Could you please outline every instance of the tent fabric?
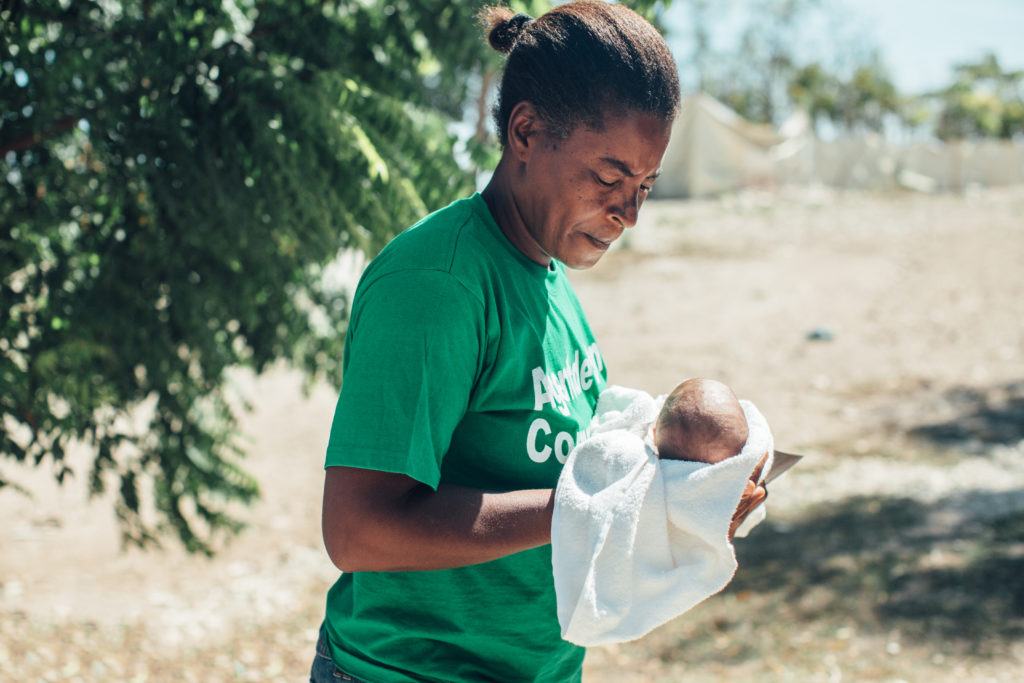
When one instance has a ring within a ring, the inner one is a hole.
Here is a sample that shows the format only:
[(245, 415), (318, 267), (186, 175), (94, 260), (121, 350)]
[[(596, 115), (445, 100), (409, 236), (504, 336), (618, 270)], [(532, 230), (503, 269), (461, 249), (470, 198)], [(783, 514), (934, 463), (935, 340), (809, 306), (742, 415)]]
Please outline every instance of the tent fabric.
[(784, 141), (770, 126), (751, 123), (723, 104), (707, 95), (702, 94), (689, 97), (683, 102), (681, 113), (674, 124), (669, 146), (663, 159), (663, 174), (650, 196), (659, 198), (705, 196), (772, 181), (774, 177), (774, 163), (771, 157), (771, 149)]
[(770, 126), (749, 122), (725, 105), (704, 93), (685, 98), (663, 161), (663, 175), (652, 192), (652, 198), (679, 198), (709, 196), (751, 187), (818, 183), (843, 188), (884, 190), (904, 188), (923, 192), (959, 191), (973, 185), (992, 186), (1024, 183), (1024, 144), (1001, 140), (962, 141), (946, 144), (939, 141), (901, 145), (889, 142), (875, 134), (824, 141), (815, 137), (806, 112), (798, 111), (777, 130)]

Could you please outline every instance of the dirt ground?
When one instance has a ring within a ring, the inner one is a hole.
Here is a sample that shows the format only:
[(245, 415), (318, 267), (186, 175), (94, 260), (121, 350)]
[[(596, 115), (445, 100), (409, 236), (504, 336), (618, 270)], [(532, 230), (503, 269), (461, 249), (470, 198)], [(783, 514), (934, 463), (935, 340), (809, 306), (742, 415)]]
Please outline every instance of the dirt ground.
[[(661, 394), (685, 376), (718, 377), (758, 405), (773, 426), (777, 447), (810, 456), (773, 486), (767, 522), (736, 546), (741, 569), (728, 589), (637, 642), (588, 652), (585, 681), (1021, 681), (1024, 667), (1024, 187), (951, 196), (883, 195), (812, 189), (734, 195), (716, 200), (648, 203), (637, 226), (596, 268), (572, 275), (615, 382)], [(81, 478), (58, 490), (44, 471), (23, 471), (0, 461), (6, 475), (35, 492), (32, 501), (6, 489), (0, 497), (0, 681), (305, 681), (327, 588), (337, 575), (321, 546), (319, 523), (323, 453), (336, 395), (323, 385), (304, 398), (296, 373), (280, 368), (258, 379), (238, 372), (234, 380), (257, 407), (241, 420), (252, 449), (247, 465), (262, 483), (263, 499), (246, 514), (251, 527), (212, 560), (189, 556), (172, 545), (163, 553), (120, 552), (114, 515), (107, 500), (87, 502)]]

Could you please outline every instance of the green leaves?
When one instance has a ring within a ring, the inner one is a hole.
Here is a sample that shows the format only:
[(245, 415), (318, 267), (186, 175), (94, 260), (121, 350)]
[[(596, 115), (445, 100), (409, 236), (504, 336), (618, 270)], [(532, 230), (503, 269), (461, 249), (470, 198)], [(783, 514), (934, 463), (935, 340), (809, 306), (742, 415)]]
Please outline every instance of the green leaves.
[[(445, 116), (432, 110), (441, 82), (464, 81), (477, 60), (438, 67), (442, 56), (456, 54), (449, 35), (440, 51), (428, 40), (414, 41), (401, 32), (444, 4), (408, 6), (400, 19), (383, 7), (354, 2), (325, 3), (317, 13), (301, 3), (196, 1), (181, 3), (21, 3), (5, 11), (0, 50), (0, 288), (2, 445), (5, 456), (36, 463), (51, 460), (56, 478), (69, 477), (62, 456), (71, 438), (94, 449), (86, 484), (95, 496), (115, 484), (124, 541), (144, 546), (171, 532), (193, 552), (213, 552), (218, 535), (238, 530), (242, 523), (226, 511), (259, 495), (256, 481), (244, 471), (234, 416), (225, 397), (225, 371), (239, 364), (259, 370), (282, 358), (338, 385), (348, 295), (327, 287), (320, 275), (342, 248), (355, 247), (372, 253), (429, 210), (473, 190), (470, 174), (454, 162)], [(449, 15), (467, 41), (472, 16)], [(461, 112), (458, 96), (445, 105)]]
[(940, 108), (937, 133), (943, 140), (985, 137), (1009, 139), (1024, 133), (1024, 71), (1004, 71), (994, 54), (989, 54), (975, 62), (960, 63), (954, 70), (955, 80), (950, 86), (925, 98), (925, 100), (935, 102)]
[[(228, 512), (258, 496), (258, 484), (243, 468), (244, 454), (227, 396), (226, 370), (239, 365), (259, 371), (282, 359), (338, 387), (349, 295), (324, 281), (325, 268), (347, 247), (375, 254), (392, 236), (430, 211), (474, 190), (472, 172), (456, 164), (449, 125), (462, 117), (484, 70), (499, 70), (502, 58), (488, 47), (473, 16), (480, 3), (247, 0), (132, 1), (42, 0), (0, 8), (0, 327), (0, 447), (6, 457), (37, 464), (49, 460), (58, 479), (70, 476), (62, 457), (72, 439), (92, 450), (91, 466), (81, 477), (94, 496), (113, 488), (125, 543), (151, 545), (169, 533), (194, 552), (213, 553), (219, 536), (240, 530), (243, 522)], [(483, 134), (468, 145), (472, 161), (491, 167), (498, 160), (494, 140)], [(538, 16), (547, 4), (514, 2), (513, 7)], [(652, 10), (660, 2), (632, 3)]]

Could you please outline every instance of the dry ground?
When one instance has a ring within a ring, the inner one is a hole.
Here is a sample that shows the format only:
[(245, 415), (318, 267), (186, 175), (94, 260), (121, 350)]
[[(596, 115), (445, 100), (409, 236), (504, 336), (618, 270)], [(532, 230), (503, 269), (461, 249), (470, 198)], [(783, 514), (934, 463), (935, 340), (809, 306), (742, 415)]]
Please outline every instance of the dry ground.
[[(814, 190), (742, 195), (700, 202), (651, 202), (636, 229), (594, 269), (572, 276), (616, 382), (662, 393), (684, 376), (718, 377), (758, 405), (773, 425), (777, 446), (812, 456), (773, 487), (768, 521), (737, 547), (741, 571), (727, 590), (638, 642), (588, 652), (586, 681), (1024, 681), (1024, 187), (953, 196), (873, 195)], [(240, 372), (235, 379), (257, 406), (242, 422), (251, 443), (250, 468), (261, 480), (264, 499), (247, 514), (252, 526), (214, 560), (188, 556), (174, 548), (162, 553), (119, 552), (113, 514), (103, 501), (86, 502), (80, 480), (58, 490), (42, 472), (4, 471), (36, 493), (32, 501), (5, 490), (0, 499), (0, 681), (305, 681), (326, 590), (336, 573), (320, 546), (319, 521), (323, 451), (336, 396), (324, 386), (303, 398), (296, 375), (282, 369), (256, 380)]]

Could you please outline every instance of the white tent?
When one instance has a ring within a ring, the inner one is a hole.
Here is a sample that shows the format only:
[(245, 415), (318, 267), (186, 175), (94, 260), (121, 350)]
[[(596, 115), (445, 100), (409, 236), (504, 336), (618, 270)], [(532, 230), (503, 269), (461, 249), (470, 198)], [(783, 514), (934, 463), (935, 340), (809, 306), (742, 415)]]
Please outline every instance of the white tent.
[(777, 130), (768, 125), (749, 122), (709, 95), (699, 94), (684, 99), (681, 113), (674, 124), (671, 140), (663, 161), (663, 174), (652, 193), (653, 199), (708, 196), (750, 187), (816, 183), (847, 188), (872, 189), (905, 188), (923, 192), (961, 190), (971, 185), (991, 186), (1024, 183), (1024, 145), (1002, 140), (965, 141), (948, 144), (937, 142), (895, 145), (874, 134), (827, 141), (818, 140), (813, 134), (806, 114), (798, 111)]
[(748, 122), (735, 112), (708, 95), (699, 94), (685, 98), (680, 114), (674, 124), (671, 139), (662, 164), (663, 175), (655, 186), (652, 198), (703, 196), (755, 185), (775, 182), (775, 164), (770, 151), (785, 140), (770, 126)]

